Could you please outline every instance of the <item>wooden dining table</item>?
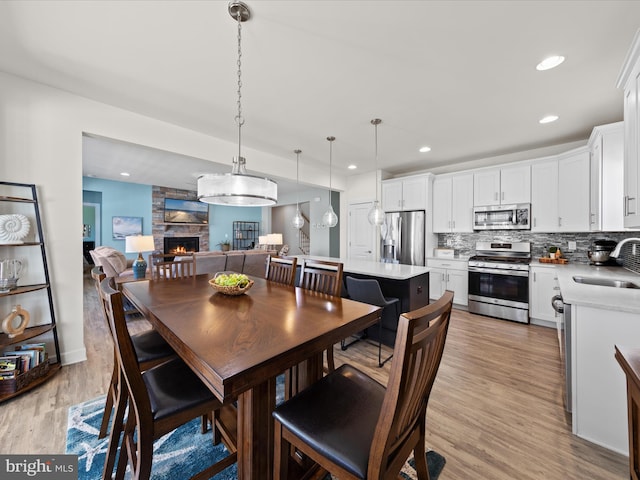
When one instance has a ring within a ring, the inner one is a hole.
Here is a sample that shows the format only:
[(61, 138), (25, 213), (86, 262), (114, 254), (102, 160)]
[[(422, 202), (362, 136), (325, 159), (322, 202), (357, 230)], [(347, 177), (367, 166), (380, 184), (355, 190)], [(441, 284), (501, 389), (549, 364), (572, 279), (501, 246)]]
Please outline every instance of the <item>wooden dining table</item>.
[(122, 284), (122, 292), (143, 314), (223, 404), (238, 401), (238, 479), (271, 479), (273, 466), (273, 421), (271, 413), (275, 407), (276, 377), (285, 372), (295, 372), (293, 381), (287, 381), (290, 396), (323, 376), (323, 351), (341, 340), (378, 322), (382, 308), (375, 306), (251, 277), (255, 284), (246, 294), (230, 296), (215, 292), (208, 282), (209, 275), (199, 275), (192, 279), (165, 281), (142, 281)]

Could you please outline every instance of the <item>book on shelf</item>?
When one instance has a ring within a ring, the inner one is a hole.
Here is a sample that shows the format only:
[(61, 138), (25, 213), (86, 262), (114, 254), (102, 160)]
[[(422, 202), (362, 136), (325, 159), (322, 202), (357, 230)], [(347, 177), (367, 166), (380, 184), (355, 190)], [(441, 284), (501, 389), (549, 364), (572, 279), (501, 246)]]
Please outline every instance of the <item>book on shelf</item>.
[(3, 380), (11, 378), (15, 378), (20, 372), (20, 365), (21, 361), (20, 357), (16, 356), (2, 356), (0, 359), (0, 378)]
[(19, 370), (20, 373), (23, 373), (31, 369), (31, 355), (23, 352), (24, 351), (7, 351), (3, 353), (5, 356), (16, 357), (20, 359)]
[(35, 350), (40, 352), (38, 362), (38, 364), (44, 361), (46, 357), (45, 358), (46, 350), (46, 344), (44, 343), (34, 343), (32, 344), (23, 344), (19, 346), (20, 351), (21, 350)]

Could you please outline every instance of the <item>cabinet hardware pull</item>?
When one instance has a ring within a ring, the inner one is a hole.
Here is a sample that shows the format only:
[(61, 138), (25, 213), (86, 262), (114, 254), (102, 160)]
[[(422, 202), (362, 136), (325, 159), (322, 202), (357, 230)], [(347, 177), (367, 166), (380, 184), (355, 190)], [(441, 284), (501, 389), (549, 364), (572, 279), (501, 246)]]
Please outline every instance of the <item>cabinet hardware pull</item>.
[(558, 217), (558, 226), (561, 227), (562, 225), (562, 218), (560, 217)]
[(629, 197), (625, 195), (623, 198), (622, 202), (624, 206), (624, 211), (622, 215), (624, 217), (626, 217), (628, 214), (629, 216), (629, 205), (627, 202), (629, 201)]
[(501, 192), (501, 200), (504, 200), (504, 192)]

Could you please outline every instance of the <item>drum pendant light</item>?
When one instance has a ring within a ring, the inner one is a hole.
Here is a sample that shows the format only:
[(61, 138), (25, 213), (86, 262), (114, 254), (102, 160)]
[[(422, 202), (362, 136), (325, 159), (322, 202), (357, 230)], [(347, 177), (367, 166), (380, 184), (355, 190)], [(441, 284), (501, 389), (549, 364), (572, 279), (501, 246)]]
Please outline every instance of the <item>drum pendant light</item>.
[(335, 137), (331, 136), (326, 138), (330, 143), (330, 158), (329, 181), (329, 193), (328, 208), (322, 217), (324, 225), (330, 228), (335, 227), (338, 223), (338, 218), (332, 207), (331, 203), (332, 189), (331, 179), (332, 161), (332, 144), (334, 140), (335, 142)]
[(206, 203), (213, 204), (236, 206), (267, 206), (274, 205), (277, 201), (277, 185), (272, 179), (247, 174), (245, 169), (246, 159), (241, 156), (241, 129), (244, 123), (241, 104), (241, 38), (242, 22), (249, 20), (251, 14), (247, 5), (239, 1), (231, 1), (228, 7), (229, 14), (237, 21), (238, 66), (237, 75), (238, 79), (237, 84), (237, 114), (235, 118), (238, 128), (238, 156), (233, 158), (233, 167), (231, 173), (223, 174), (205, 174), (200, 176), (197, 181), (197, 192), (199, 200)]
[(299, 156), (301, 152), (301, 149), (297, 149), (293, 151), (296, 153), (296, 182), (297, 192), (296, 213), (292, 220), (293, 227), (299, 230), (304, 226), (305, 221), (300, 211), (299, 202)]
[(385, 217), (385, 213), (380, 204), (378, 197), (378, 138), (377, 131), (378, 125), (383, 121), (380, 119), (373, 119), (370, 123), (374, 125), (375, 131), (375, 169), (376, 177), (375, 184), (376, 198), (368, 215), (368, 220), (371, 225), (380, 226), (384, 223)]

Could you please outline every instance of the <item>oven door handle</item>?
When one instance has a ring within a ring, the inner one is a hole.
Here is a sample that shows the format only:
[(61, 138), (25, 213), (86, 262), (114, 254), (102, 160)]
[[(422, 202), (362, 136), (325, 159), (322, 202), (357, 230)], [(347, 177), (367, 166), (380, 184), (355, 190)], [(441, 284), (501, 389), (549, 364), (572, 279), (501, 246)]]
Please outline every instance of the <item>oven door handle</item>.
[(486, 273), (502, 275), (508, 276), (529, 277), (529, 271), (515, 270), (492, 269), (480, 267), (468, 267), (468, 272)]

